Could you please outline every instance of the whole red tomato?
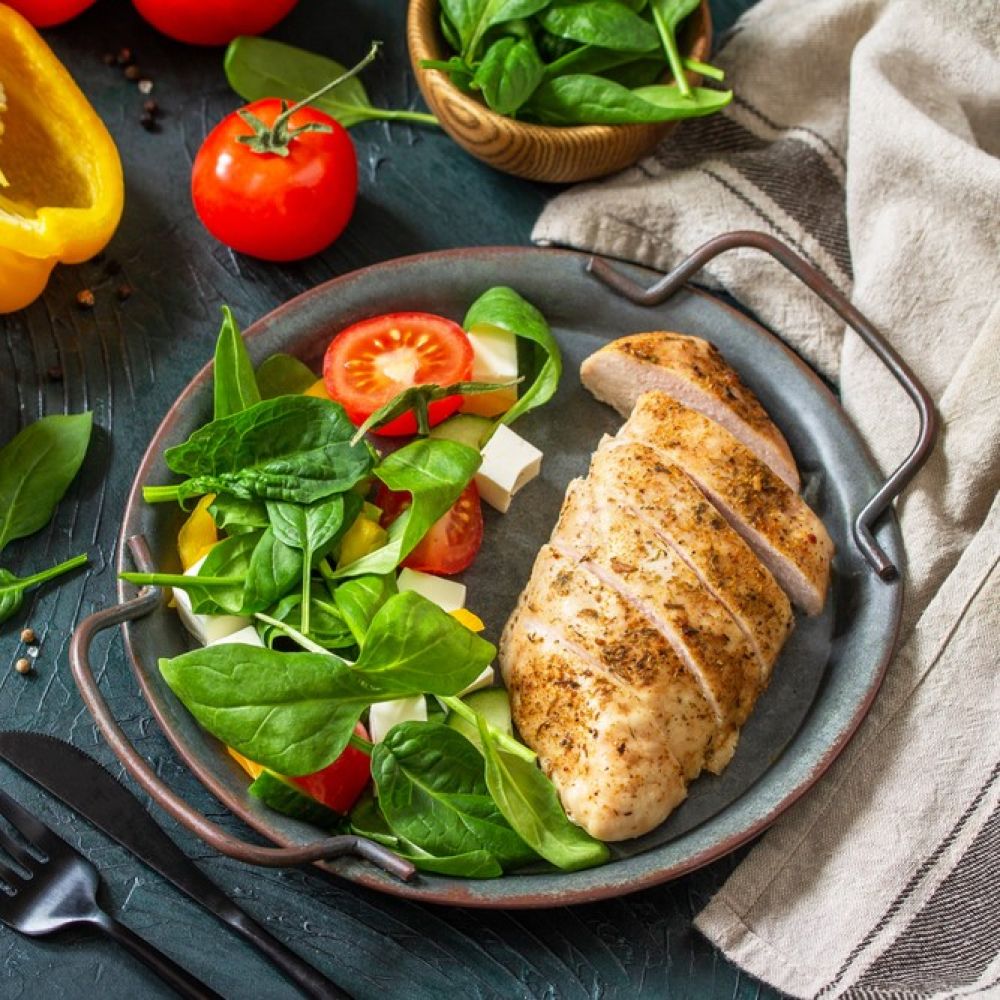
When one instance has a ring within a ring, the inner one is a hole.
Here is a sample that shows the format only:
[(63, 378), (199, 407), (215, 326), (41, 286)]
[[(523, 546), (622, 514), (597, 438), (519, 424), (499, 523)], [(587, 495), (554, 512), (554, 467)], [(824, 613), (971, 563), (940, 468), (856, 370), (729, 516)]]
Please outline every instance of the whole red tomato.
[[(212, 235), (234, 250), (270, 261), (291, 261), (320, 252), (340, 235), (351, 217), (357, 194), (357, 161), (353, 143), (344, 128), (330, 116), (310, 107), (299, 108), (281, 126), (282, 102), (268, 97), (227, 116), (209, 133), (195, 159), (192, 174), (192, 196), (196, 213)], [(241, 113), (265, 126), (263, 132), (242, 117)], [(276, 144), (287, 151), (287, 155), (266, 151)], [(276, 123), (284, 128), (284, 139), (273, 134)], [(323, 131), (297, 131), (308, 125), (319, 126)], [(238, 141), (256, 135), (253, 145)]]
[(266, 31), (287, 15), (296, 4), (298, 0), (133, 0), (135, 7), (149, 23), (165, 34), (179, 41), (201, 45), (225, 45), (238, 35), (255, 35)]
[(61, 24), (75, 17), (93, 4), (96, 0), (6, 0), (9, 6), (20, 13), (35, 27), (48, 27)]

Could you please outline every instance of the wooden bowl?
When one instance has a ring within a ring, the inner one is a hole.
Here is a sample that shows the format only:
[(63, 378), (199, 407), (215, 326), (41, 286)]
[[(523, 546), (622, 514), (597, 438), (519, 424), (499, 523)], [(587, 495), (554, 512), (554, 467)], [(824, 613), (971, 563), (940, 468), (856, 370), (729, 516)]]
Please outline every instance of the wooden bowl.
[[(439, 0), (409, 0), (407, 38), (413, 70), (424, 98), (448, 135), (474, 157), (502, 171), (528, 179), (551, 182), (573, 182), (604, 176), (629, 166), (652, 149), (679, 123), (675, 121), (638, 125), (543, 126), (519, 121), (493, 113), (484, 103), (454, 86), (444, 71), (421, 69), (422, 59), (445, 60), (454, 54), (442, 37), (439, 26)], [(702, 0), (701, 6), (683, 25), (678, 40), (681, 52), (701, 62), (709, 59), (712, 30), (708, 0)], [(687, 74), (692, 84), (701, 83), (699, 74)]]

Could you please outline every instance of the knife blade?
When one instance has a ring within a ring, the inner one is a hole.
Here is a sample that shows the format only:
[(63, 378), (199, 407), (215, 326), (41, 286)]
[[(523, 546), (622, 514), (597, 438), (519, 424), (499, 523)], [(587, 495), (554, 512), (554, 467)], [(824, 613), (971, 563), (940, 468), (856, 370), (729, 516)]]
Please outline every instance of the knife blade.
[(68, 742), (46, 734), (10, 731), (0, 732), (0, 757), (97, 827), (157, 873), (259, 949), (278, 968), (310, 996), (327, 1000), (351, 996), (267, 932), (194, 865), (150, 816), (140, 801), (99, 762)]

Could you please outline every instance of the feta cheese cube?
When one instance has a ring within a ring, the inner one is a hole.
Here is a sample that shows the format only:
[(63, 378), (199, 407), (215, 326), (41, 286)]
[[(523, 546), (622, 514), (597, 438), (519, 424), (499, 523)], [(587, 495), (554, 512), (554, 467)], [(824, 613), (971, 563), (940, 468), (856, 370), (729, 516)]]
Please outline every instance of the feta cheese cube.
[(426, 698), (422, 695), (376, 703), (370, 705), (368, 730), (372, 743), (380, 743), (395, 725), (408, 721), (427, 722)]
[(464, 607), (466, 596), (466, 586), (458, 582), (407, 568), (403, 568), (399, 574), (397, 585), (399, 592), (412, 591), (421, 595), (436, 604), (447, 613)]
[(544, 453), (504, 425), (500, 423), (482, 451), (482, 465), (474, 478), (481, 498), (500, 512), (507, 512), (513, 495), (539, 474)]
[[(225, 615), (220, 616), (199, 614), (193, 612), (191, 600), (187, 592), (179, 588), (173, 588), (173, 595), (179, 617), (187, 630), (201, 645), (207, 645), (214, 641), (222, 639), (246, 628), (253, 623), (249, 617)], [(204, 561), (204, 557), (186, 570), (184, 575), (195, 577)]]
[[(518, 378), (518, 365), (516, 336), (508, 331), (488, 324), (479, 324), (467, 332), (474, 351), (472, 380), (483, 382), (502, 382)], [(462, 412), (489, 417), (495, 416), (511, 408), (517, 399), (517, 386), (510, 386), (493, 392), (469, 396), (463, 401)]]
[(212, 646), (224, 644), (240, 644), (265, 648), (265, 644), (254, 627), (251, 625), (231, 634), (214, 639), (205, 645)]

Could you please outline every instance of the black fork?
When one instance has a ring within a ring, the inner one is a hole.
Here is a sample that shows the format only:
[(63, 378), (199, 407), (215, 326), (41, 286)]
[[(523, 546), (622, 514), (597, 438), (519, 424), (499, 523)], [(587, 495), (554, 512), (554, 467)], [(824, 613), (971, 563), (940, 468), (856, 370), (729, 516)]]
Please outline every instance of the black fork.
[(29, 936), (45, 936), (67, 927), (86, 925), (98, 928), (133, 954), (153, 970), (181, 996), (195, 1000), (223, 1000), (219, 995), (103, 910), (97, 902), (99, 874), (91, 863), (5, 793), (0, 790), (0, 812), (33, 848), (31, 852), (0, 827), (0, 846), (26, 874), (0, 861), (0, 921)]

